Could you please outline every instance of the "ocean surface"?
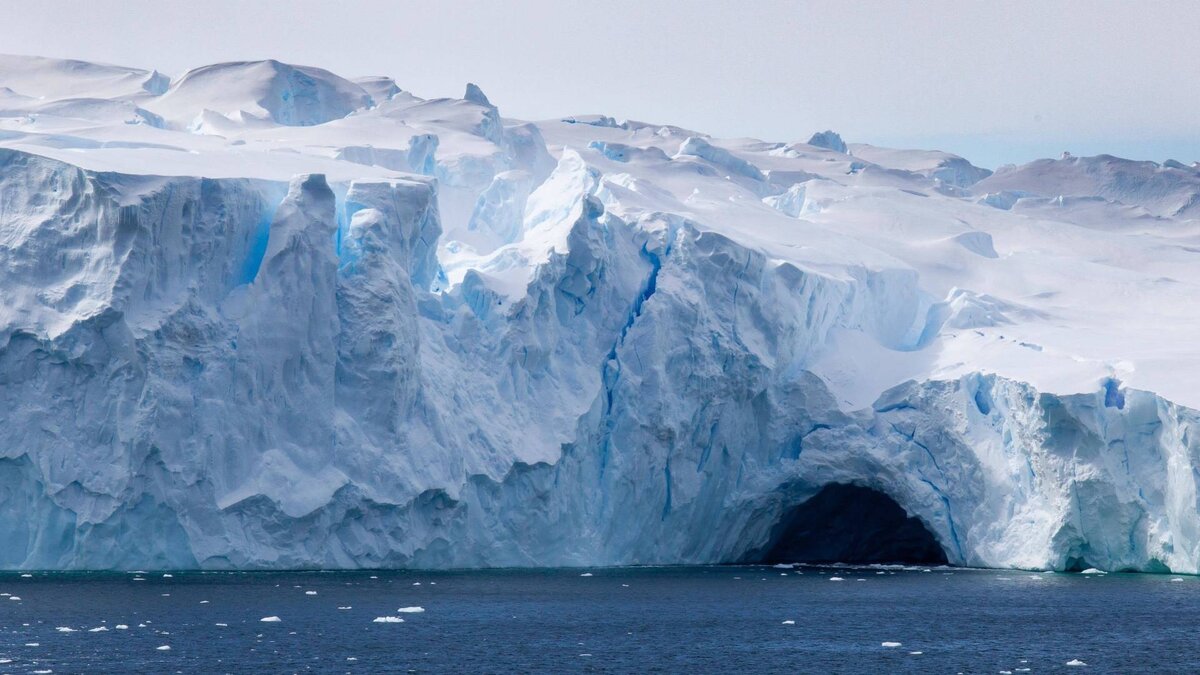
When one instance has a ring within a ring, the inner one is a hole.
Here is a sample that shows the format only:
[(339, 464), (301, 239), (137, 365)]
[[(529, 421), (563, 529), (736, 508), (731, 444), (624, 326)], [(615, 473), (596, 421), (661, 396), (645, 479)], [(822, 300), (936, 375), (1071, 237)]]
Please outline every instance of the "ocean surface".
[(0, 673), (406, 673), (612, 672), (617, 673), (1093, 673), (1200, 672), (1200, 578), (1133, 574), (1050, 574), (941, 568), (744, 566), (439, 572), (167, 573), (2, 573), (0, 585)]

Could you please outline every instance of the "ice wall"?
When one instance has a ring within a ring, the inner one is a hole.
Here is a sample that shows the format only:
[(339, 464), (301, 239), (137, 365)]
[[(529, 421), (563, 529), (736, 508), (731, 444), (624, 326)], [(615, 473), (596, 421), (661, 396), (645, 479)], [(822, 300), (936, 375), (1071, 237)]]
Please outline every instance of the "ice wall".
[[(0, 564), (7, 568), (468, 566), (731, 562), (762, 546), (785, 511), (831, 482), (866, 485), (889, 495), (935, 533), (951, 563), (1000, 567), (1199, 570), (1195, 412), (1113, 380), (1094, 393), (1058, 397), (992, 374), (903, 383), (866, 409), (848, 410), (809, 368), (841, 331), (854, 330), (898, 349), (910, 344), (929, 314), (915, 275), (886, 270), (831, 276), (779, 262), (678, 216), (652, 212), (630, 221), (607, 212), (568, 156), (524, 224), (552, 243), (520, 296), (499, 295), (478, 275), (446, 291), (430, 291), (440, 273), (436, 249), (441, 230), (435, 183), (418, 177), (330, 186), (321, 175), (300, 175), (288, 185), (252, 180), (140, 177), (90, 172), (20, 152), (0, 150), (2, 207), (0, 369), (0, 511), (5, 519)], [(510, 193), (480, 202), (500, 214)], [(531, 232), (506, 230), (505, 237), (529, 240)]]

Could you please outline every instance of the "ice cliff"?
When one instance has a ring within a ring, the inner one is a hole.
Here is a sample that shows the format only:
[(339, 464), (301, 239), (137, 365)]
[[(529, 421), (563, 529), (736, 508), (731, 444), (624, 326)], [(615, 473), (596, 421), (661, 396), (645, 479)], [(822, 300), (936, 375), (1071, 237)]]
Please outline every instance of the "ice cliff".
[(991, 173), (951, 154), (848, 145), (830, 131), (796, 143), (717, 139), (692, 130), (591, 115), (526, 123), (506, 118), (475, 84), (462, 99), (420, 99), (386, 78), (345, 79), (323, 70), (270, 62), (210, 65), (171, 80), (151, 70), (6, 56), (0, 59), (0, 557), (0, 568), (113, 568), (446, 567), (730, 562), (755, 559), (790, 512), (830, 484), (855, 484), (884, 494), (925, 525), (952, 564), (996, 567), (1200, 572), (1200, 412), (1197, 302), (1200, 298), (1200, 178), (1193, 167), (1100, 157), (1043, 161)]

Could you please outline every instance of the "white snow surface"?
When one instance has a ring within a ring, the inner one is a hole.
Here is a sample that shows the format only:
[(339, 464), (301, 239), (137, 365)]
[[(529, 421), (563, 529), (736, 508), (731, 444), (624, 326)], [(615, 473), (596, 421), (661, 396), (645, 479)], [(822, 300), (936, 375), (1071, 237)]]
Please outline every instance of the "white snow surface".
[(928, 526), (953, 564), (992, 567), (1200, 572), (1200, 387), (1200, 170), (1194, 165), (1067, 157), (989, 172), (951, 154), (844, 144), (832, 131), (809, 143), (713, 138), (698, 131), (592, 115), (531, 122), (509, 119), (473, 84), (462, 99), (421, 99), (386, 77), (353, 78), (273, 61), (209, 65), (171, 79), (152, 71), (53, 59), (0, 56), (0, 515), (0, 568), (130, 568), (441, 567), (703, 563), (741, 560), (764, 545), (782, 514), (831, 482), (855, 483), (883, 491)]

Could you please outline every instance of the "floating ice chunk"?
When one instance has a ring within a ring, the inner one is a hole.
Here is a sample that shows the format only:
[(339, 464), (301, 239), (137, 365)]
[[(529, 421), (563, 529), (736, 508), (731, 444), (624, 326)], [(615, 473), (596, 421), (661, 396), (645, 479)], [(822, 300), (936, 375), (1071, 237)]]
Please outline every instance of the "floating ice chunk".
[(171, 649), (172, 648), (168, 645), (164, 645), (157, 647), (156, 650), (161, 651), (170, 651)]
[(9, 596), (9, 600), (14, 601), (19, 601), (22, 599), (18, 596)]
[(909, 654), (912, 655), (922, 655), (923, 653), (923, 651), (918, 651), (910, 651)]
[(168, 573), (165, 573), (161, 576), (164, 578), (173, 578), (173, 575)]
[(58, 626), (55, 630), (61, 633), (67, 633), (78, 632), (74, 628), (63, 626)]
[(397, 616), (380, 616), (373, 619), (373, 623), (404, 623), (404, 618)]
[(305, 591), (305, 595), (308, 596), (313, 596), (317, 595), (317, 591), (313, 591), (309, 590), (311, 591)]
[(34, 576), (31, 574), (26, 573), (24, 574), (20, 574), (21, 578), (31, 578)]
[(48, 675), (54, 672), (50, 669), (42, 669), (40, 670), (34, 670), (30, 672), (36, 675)]
[(268, 616), (261, 619), (260, 618), (260, 622), (266, 622), (270, 623), (281, 622), (280, 617), (276, 616)]
[(415, 586), (419, 586), (422, 584), (419, 582), (415, 582), (411, 585)]
[(128, 630), (129, 626), (125, 624), (118, 624), (113, 627), (117, 630)]
[(337, 609), (340, 610), (348, 610), (352, 609), (352, 606), (338, 606)]
[(209, 601), (205, 600), (203, 600), (198, 603), (200, 604), (209, 604)]
[(783, 622), (782, 620), (782, 625), (795, 625), (795, 621), (793, 620), (784, 620)]
[(1179, 577), (1178, 577), (1170, 579), (1173, 582), (1180, 582), (1184, 581), (1184, 579)]
[(595, 576), (591, 573), (583, 573), (579, 575), (582, 577), (590, 577)]
[(1065, 663), (1066, 666), (1075, 667), (1084, 667), (1088, 665), (1081, 660), (1077, 659), (1073, 659)]
[(100, 626), (89, 629), (88, 632), (92, 633), (105, 632), (109, 630), (106, 626)]
[(840, 582), (845, 580), (843, 578), (835, 576), (829, 577), (828, 581), (836, 581)]
[(30, 643), (25, 643), (24, 646), (29, 647), (39, 647), (41, 643), (33, 642), (28, 642)]
[(881, 643), (881, 647), (888, 648), (896, 648), (902, 646), (902, 643), (898, 642), (889, 641), (885, 641)]
[(346, 661), (352, 661), (350, 662), (357, 661), (357, 658), (355, 657), (348, 657), (347, 656)]
[(779, 569), (791, 569), (795, 566), (792, 564), (781, 564), (783, 563), (774, 565), (774, 568)]
[(1080, 573), (1083, 574), (1088, 575), (1101, 574), (1105, 574), (1105, 572), (1096, 568), (1087, 568)]
[(407, 607), (402, 607), (397, 610), (398, 613), (420, 613), (425, 612), (425, 608), (418, 606), (411, 606)]
[(214, 625), (217, 627), (228, 627), (228, 624), (226, 623), (215, 623)]

